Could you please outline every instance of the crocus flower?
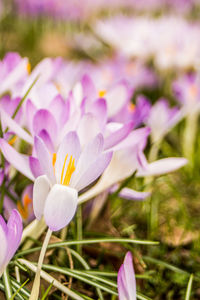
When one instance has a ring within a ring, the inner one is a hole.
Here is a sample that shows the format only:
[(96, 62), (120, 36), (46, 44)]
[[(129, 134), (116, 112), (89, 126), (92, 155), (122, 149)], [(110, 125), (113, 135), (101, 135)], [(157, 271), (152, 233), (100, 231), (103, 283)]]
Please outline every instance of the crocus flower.
[(33, 195), (33, 207), (36, 218), (39, 219), (44, 215), (45, 220), (50, 229), (54, 231), (59, 230), (64, 227), (70, 222), (74, 215), (78, 204), (78, 192), (96, 180), (103, 172), (110, 162), (112, 156), (112, 152), (103, 152), (103, 137), (100, 133), (86, 145), (82, 152), (81, 149), (80, 142), (76, 132), (70, 132), (65, 137), (59, 147), (57, 153), (55, 153), (51, 156), (43, 141), (38, 137), (35, 138), (35, 150), (38, 157), (30, 159), (31, 168), (33, 172), (39, 172), (44, 175), (37, 176), (34, 184)]
[(16, 95), (16, 96), (20, 95), (20, 92), (23, 85), (30, 71), (30, 64), (27, 58), (21, 58), (18, 53), (11, 52), (6, 54), (6, 55), (2, 61), (0, 61), (0, 95), (10, 91)]
[(152, 142), (156, 142), (163, 138), (166, 133), (174, 126), (179, 122), (182, 116), (182, 114), (180, 110), (176, 107), (172, 108), (170, 108), (168, 102), (164, 99), (160, 99), (151, 107), (149, 115), (146, 121), (146, 123), (151, 129)]
[(124, 261), (119, 270), (117, 280), (118, 290), (119, 300), (136, 300), (136, 283), (134, 270), (132, 260), (132, 255), (130, 251), (126, 254)]
[(9, 262), (13, 256), (17, 249), (19, 245), (21, 240), (23, 227), (22, 224), (22, 220), (20, 215), (17, 210), (14, 209), (12, 212), (7, 224), (5, 222), (2, 216), (0, 214), (0, 238), (1, 242), (0, 253), (0, 276), (1, 276)]
[(194, 113), (200, 110), (200, 78), (199, 74), (195, 73), (191, 73), (180, 77), (176, 80), (173, 83), (173, 90), (176, 97), (180, 104), (181, 104), (183, 113), (187, 115), (194, 112)]

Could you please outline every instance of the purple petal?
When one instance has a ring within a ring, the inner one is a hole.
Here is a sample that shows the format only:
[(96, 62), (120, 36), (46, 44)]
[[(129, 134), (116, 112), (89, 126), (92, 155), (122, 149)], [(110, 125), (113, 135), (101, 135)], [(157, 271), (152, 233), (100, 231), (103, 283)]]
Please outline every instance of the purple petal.
[(5, 261), (6, 257), (6, 255), (8, 248), (7, 244), (7, 240), (5, 232), (2, 227), (0, 223), (0, 238), (1, 242), (0, 253), (0, 278), (3, 272), (5, 267), (5, 263), (7, 263), (7, 261)]
[(7, 238), (8, 248), (6, 258), (9, 261), (12, 257), (16, 251), (19, 246), (21, 240), (23, 228), (21, 215), (20, 215), (18, 211), (14, 209), (12, 212), (7, 224), (8, 229), (8, 233)]
[(54, 150), (54, 145), (48, 132), (44, 129), (40, 131), (38, 135), (43, 141), (47, 147), (49, 151), (49, 152), (54, 153), (55, 149)]
[(93, 182), (102, 174), (109, 164), (111, 160), (112, 156), (112, 152), (108, 152), (99, 156), (93, 163), (89, 165), (88, 169), (83, 173), (79, 181), (77, 182), (76, 187), (79, 192), (81, 190)]
[(78, 195), (76, 190), (66, 186), (58, 184), (55, 184), (52, 188), (46, 200), (44, 211), (44, 216), (46, 223), (52, 231), (56, 231), (61, 229), (65, 227), (72, 219), (76, 211), (77, 205)]
[(34, 157), (30, 156), (29, 159), (29, 165), (32, 173), (35, 178), (36, 178), (44, 173), (42, 172), (40, 164), (38, 159)]
[(8, 144), (4, 139), (0, 139), (0, 148), (4, 156), (8, 162), (12, 165), (20, 172), (30, 179), (30, 180), (34, 180), (34, 178), (30, 169), (29, 164), (29, 157), (23, 154), (18, 153), (15, 149)]
[(26, 114), (25, 112), (26, 120), (27, 124), (29, 129), (32, 134), (33, 132), (33, 127), (32, 129), (33, 123), (33, 119), (35, 114), (37, 110), (35, 106), (32, 102), (32, 101), (28, 99), (26, 103)]
[(143, 170), (143, 169), (138, 170), (137, 174), (136, 175), (137, 177), (152, 176), (156, 176), (168, 173), (176, 170), (184, 166), (188, 162), (187, 159), (183, 158), (180, 158), (173, 157), (169, 158), (161, 159), (147, 165), (146, 169)]
[(47, 175), (51, 182), (55, 182), (54, 170), (53, 168), (52, 161), (52, 157), (42, 139), (36, 136), (34, 142), (35, 150), (41, 167), (42, 173)]
[(130, 300), (131, 300), (133, 299), (129, 299), (126, 288), (125, 275), (124, 269), (124, 265), (122, 264), (118, 272), (117, 280), (118, 290), (119, 300), (125, 300), (123, 299), (127, 300), (125, 299)]
[(92, 80), (88, 75), (84, 75), (82, 78), (81, 82), (82, 84), (83, 92), (84, 96), (85, 96), (89, 99), (96, 98), (96, 89), (94, 84)]
[(149, 192), (139, 192), (129, 188), (124, 188), (120, 191), (119, 196), (122, 198), (129, 200), (144, 200), (148, 197), (149, 197), (151, 193)]
[(55, 141), (57, 137), (57, 125), (55, 119), (51, 113), (48, 110), (44, 109), (39, 109), (34, 116), (33, 123), (33, 128), (35, 135), (38, 135), (41, 131), (41, 130), (45, 129), (48, 133), (53, 141)]
[(100, 126), (100, 128), (102, 131), (105, 127), (107, 120), (107, 104), (105, 99), (101, 98), (97, 100), (92, 104), (92, 105), (89, 110), (96, 118), (97, 119)]
[(129, 299), (133, 300), (136, 299), (136, 283), (134, 269), (133, 270), (132, 255), (130, 251), (126, 254), (124, 261), (124, 268), (126, 284), (126, 288), (129, 296), (128, 300)]
[(119, 129), (110, 134), (106, 139), (105, 137), (104, 144), (104, 150), (106, 150), (114, 146), (119, 143), (128, 136), (131, 131), (133, 127), (133, 122), (130, 122), (126, 124), (122, 126), (123, 127)]
[(65, 124), (69, 117), (70, 109), (70, 105), (69, 101), (65, 102), (63, 98), (59, 95), (55, 97), (51, 102), (48, 109), (50, 109), (49, 110), (55, 118), (56, 122), (60, 125), (60, 128), (62, 128), (64, 124)]

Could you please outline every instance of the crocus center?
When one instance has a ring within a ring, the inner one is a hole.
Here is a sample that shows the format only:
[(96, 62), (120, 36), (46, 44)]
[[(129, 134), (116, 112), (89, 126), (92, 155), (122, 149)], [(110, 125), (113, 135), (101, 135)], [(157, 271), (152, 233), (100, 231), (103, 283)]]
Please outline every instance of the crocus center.
[(75, 160), (72, 156), (71, 154), (69, 161), (69, 162), (66, 168), (66, 162), (68, 158), (68, 153), (65, 157), (65, 159), (63, 165), (61, 174), (61, 178), (60, 183), (67, 186), (68, 185), (69, 185), (72, 175), (75, 170)]
[(32, 203), (32, 199), (30, 198), (28, 194), (25, 194), (23, 201), (24, 204), (22, 205), (20, 201), (17, 202), (17, 207), (24, 220), (27, 220), (29, 216), (29, 210), (28, 208), (31, 203)]
[(98, 93), (100, 98), (103, 98), (105, 96), (106, 92), (106, 90), (100, 90), (99, 93)]

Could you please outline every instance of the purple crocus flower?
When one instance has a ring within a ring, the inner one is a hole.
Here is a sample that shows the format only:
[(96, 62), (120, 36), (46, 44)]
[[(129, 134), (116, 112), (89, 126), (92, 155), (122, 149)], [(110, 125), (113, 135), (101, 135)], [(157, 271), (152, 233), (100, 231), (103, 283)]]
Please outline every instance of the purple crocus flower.
[(119, 300), (136, 300), (136, 283), (134, 270), (132, 260), (132, 255), (130, 251), (126, 254), (124, 261), (119, 270), (117, 279), (118, 289)]
[(152, 142), (156, 142), (163, 138), (166, 133), (174, 126), (179, 122), (182, 116), (182, 114), (180, 110), (176, 107), (172, 108), (170, 108), (168, 103), (166, 99), (160, 99), (152, 106), (148, 117), (146, 121), (146, 123), (151, 129)]
[(23, 228), (22, 224), (22, 220), (20, 215), (17, 210), (14, 209), (12, 212), (7, 224), (6, 223), (1, 215), (0, 216), (0, 238), (1, 242), (0, 253), (0, 276), (2, 275), (6, 267), (16, 251), (19, 246), (21, 240)]
[(18, 94), (26, 79), (30, 70), (30, 64), (27, 58), (21, 58), (19, 54), (12, 52), (8, 52), (2, 61), (0, 61), (0, 95), (1, 95), (6, 92), (10, 91), (16, 95), (20, 95)]
[(180, 104), (181, 104), (183, 113), (184, 114), (188, 115), (189, 114), (200, 110), (200, 78), (199, 74), (195, 73), (190, 73), (178, 78), (178, 79), (174, 81), (173, 86), (173, 90), (176, 97)]
[(112, 156), (112, 152), (103, 152), (103, 145), (104, 141), (103, 137), (100, 133), (94, 138), (84, 147), (83, 152), (81, 149), (80, 141), (76, 132), (69, 132), (63, 140), (58, 149), (58, 151), (51, 156), (47, 148), (44, 143), (39, 137), (35, 137), (35, 150), (38, 158), (30, 158), (30, 164), (32, 171), (37, 178), (34, 183), (33, 196), (33, 207), (36, 218), (39, 219), (44, 215), (45, 220), (50, 229), (54, 231), (59, 230), (64, 227), (70, 222), (74, 215), (78, 204), (78, 191), (83, 189), (97, 179), (103, 172), (110, 162)]

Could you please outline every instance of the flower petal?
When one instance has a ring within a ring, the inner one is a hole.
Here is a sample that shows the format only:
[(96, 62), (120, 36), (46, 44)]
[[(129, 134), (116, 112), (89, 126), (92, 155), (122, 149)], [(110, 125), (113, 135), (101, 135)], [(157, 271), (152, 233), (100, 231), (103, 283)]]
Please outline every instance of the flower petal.
[(47, 197), (44, 209), (44, 216), (46, 223), (52, 231), (56, 231), (61, 229), (65, 227), (72, 219), (76, 211), (78, 201), (78, 194), (76, 190), (72, 188), (63, 185), (57, 184), (55, 184), (52, 188)]
[(61, 175), (65, 159), (66, 155), (68, 155), (68, 157), (65, 166), (67, 167), (69, 161), (71, 156), (72, 156), (73, 159), (75, 159), (75, 167), (76, 165), (80, 155), (81, 149), (80, 142), (77, 133), (74, 131), (72, 131), (68, 133), (63, 140), (58, 150), (57, 155), (55, 166), (55, 173), (57, 181), (58, 182), (60, 182), (61, 178)]
[(70, 185), (74, 188), (83, 174), (94, 161), (96, 161), (96, 160), (102, 151), (103, 149), (103, 144), (104, 142), (102, 134), (99, 134), (88, 143), (84, 148), (81, 154), (77, 164), (75, 173), (73, 174), (71, 179), (71, 183)]
[(32, 173), (35, 178), (37, 178), (39, 176), (43, 175), (43, 172), (42, 172), (40, 164), (38, 159), (32, 156), (30, 156), (29, 159), (29, 165)]
[(34, 178), (30, 169), (29, 164), (29, 160), (28, 156), (19, 153), (3, 139), (0, 139), (0, 148), (4, 156), (8, 162), (13, 165), (16, 169), (27, 177), (31, 180), (34, 180)]
[(7, 239), (5, 233), (5, 232), (2, 227), (0, 222), (0, 238), (1, 242), (0, 253), (0, 278), (4, 270), (4, 266), (5, 267), (4, 265), (7, 251), (8, 246), (7, 248)]
[(41, 130), (45, 129), (48, 133), (53, 141), (56, 140), (57, 134), (57, 125), (54, 117), (48, 110), (44, 109), (39, 109), (34, 116), (33, 123), (33, 128), (35, 135), (38, 135)]
[(33, 207), (34, 213), (37, 219), (40, 220), (44, 212), (44, 208), (47, 197), (50, 190), (50, 183), (46, 175), (41, 175), (43, 176), (40, 176), (35, 180), (33, 188)]
[(137, 177), (152, 176), (156, 176), (168, 173), (176, 170), (184, 166), (188, 162), (187, 159), (183, 158), (182, 158), (170, 157), (172, 158), (167, 158), (158, 160), (149, 164), (143, 169), (138, 170), (137, 174), (136, 175)]
[(93, 163), (89, 165), (87, 170), (83, 173), (82, 174), (81, 178), (80, 178), (75, 187), (79, 192), (81, 190), (93, 182), (102, 174), (109, 164), (111, 160), (112, 156), (112, 152), (108, 152), (99, 156)]
[(104, 144), (104, 150), (108, 149), (114, 146), (119, 143), (128, 136), (131, 131), (133, 127), (133, 122), (130, 122), (124, 125), (119, 129), (113, 132), (106, 138), (105, 137)]
[(125, 275), (126, 285), (127, 292), (129, 297), (127, 298), (132, 300), (136, 299), (136, 283), (134, 269), (133, 270), (132, 255), (130, 251), (126, 254), (124, 261), (123, 266), (124, 264), (124, 271)]
[(42, 173), (47, 175), (51, 182), (55, 182), (54, 169), (53, 171), (52, 159), (51, 155), (47, 148), (42, 139), (37, 136), (36, 136), (34, 140), (34, 144), (37, 156), (38, 159), (41, 167)]
[(1, 119), (3, 123), (4, 126), (6, 126), (18, 136), (28, 143), (32, 145), (33, 145), (33, 139), (30, 134), (29, 134), (13, 119), (3, 110), (1, 108)]
[(127, 188), (124, 188), (120, 191), (119, 196), (122, 198), (129, 200), (144, 200), (148, 197), (150, 196), (150, 192), (139, 192), (132, 189), (125, 187)]
[(82, 146), (86, 145), (92, 139), (100, 132), (100, 127), (97, 120), (93, 114), (89, 113), (88, 113), (84, 115), (80, 121), (78, 128), (78, 135), (80, 139), (80, 142)]
[(23, 228), (21, 215), (19, 213), (15, 208), (12, 212), (7, 224), (8, 231), (7, 240), (8, 247), (6, 256), (6, 260), (9, 261), (12, 257), (16, 251), (20, 243), (22, 235)]
[(109, 117), (111, 117), (115, 115), (126, 103), (128, 94), (127, 91), (127, 87), (123, 84), (119, 84), (114, 87), (107, 93), (105, 99), (106, 97), (108, 108), (108, 113)]

